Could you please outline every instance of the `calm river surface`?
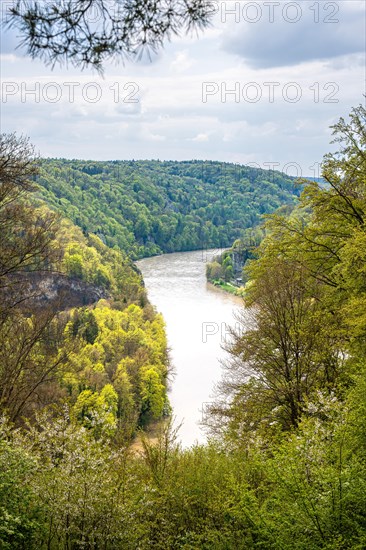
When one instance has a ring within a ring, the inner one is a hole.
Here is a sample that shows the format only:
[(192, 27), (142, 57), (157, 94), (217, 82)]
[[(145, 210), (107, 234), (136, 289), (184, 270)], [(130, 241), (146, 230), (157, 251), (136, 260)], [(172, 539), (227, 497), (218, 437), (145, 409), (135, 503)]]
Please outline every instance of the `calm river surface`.
[(202, 408), (210, 401), (214, 384), (221, 378), (221, 361), (228, 355), (221, 347), (227, 327), (235, 324), (234, 312), (241, 306), (241, 299), (216, 289), (206, 283), (205, 271), (206, 265), (218, 251), (212, 250), (167, 254), (138, 261), (137, 264), (142, 272), (150, 301), (165, 318), (169, 346), (171, 350), (171, 357), (176, 373), (169, 396), (178, 423), (184, 421), (179, 433), (183, 446), (189, 446), (196, 441), (203, 442), (205, 438), (198, 423), (202, 417)]

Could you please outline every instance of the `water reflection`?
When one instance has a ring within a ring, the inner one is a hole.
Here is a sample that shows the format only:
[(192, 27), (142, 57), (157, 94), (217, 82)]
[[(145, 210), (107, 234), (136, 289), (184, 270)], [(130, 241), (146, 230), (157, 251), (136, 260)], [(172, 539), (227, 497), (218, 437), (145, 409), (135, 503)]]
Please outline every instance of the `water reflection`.
[(169, 254), (141, 260), (137, 263), (142, 272), (150, 301), (163, 315), (166, 322), (168, 341), (176, 374), (170, 394), (170, 400), (178, 421), (184, 420), (179, 433), (183, 446), (189, 446), (196, 441), (203, 442), (205, 437), (198, 424), (202, 415), (202, 408), (210, 401), (214, 383), (220, 379), (221, 369), (220, 360), (225, 359), (226, 353), (221, 346), (228, 327), (235, 324), (234, 311), (240, 307), (241, 299), (223, 292), (207, 284), (205, 276), (206, 263), (216, 254), (218, 250)]

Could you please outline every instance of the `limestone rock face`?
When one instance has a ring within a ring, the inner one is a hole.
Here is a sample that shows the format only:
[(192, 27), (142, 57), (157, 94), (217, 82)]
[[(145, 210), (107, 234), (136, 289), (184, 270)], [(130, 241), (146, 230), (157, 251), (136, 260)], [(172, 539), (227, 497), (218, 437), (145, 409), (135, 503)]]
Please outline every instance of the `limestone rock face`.
[(41, 272), (31, 272), (33, 273), (22, 274), (23, 281), (28, 290), (31, 302), (37, 307), (43, 307), (52, 303), (59, 310), (63, 310), (75, 307), (90, 305), (101, 299), (107, 299), (111, 296), (105, 288), (88, 283), (76, 278), (71, 278), (61, 273)]

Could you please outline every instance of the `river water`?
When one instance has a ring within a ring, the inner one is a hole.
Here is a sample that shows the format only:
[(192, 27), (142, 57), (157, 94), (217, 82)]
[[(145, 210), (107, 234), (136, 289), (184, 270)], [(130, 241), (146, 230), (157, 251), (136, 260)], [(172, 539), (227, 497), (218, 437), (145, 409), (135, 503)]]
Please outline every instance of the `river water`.
[(204, 408), (212, 399), (213, 386), (221, 377), (221, 361), (228, 355), (222, 348), (222, 344), (227, 336), (228, 327), (235, 324), (234, 312), (241, 306), (241, 300), (206, 283), (205, 271), (206, 264), (219, 251), (215, 250), (201, 251), (167, 254), (141, 260), (136, 262), (143, 275), (150, 302), (163, 314), (165, 320), (170, 354), (175, 371), (175, 375), (169, 395), (177, 423), (183, 422), (179, 432), (179, 437), (183, 446), (189, 446), (196, 442), (205, 442), (205, 436), (199, 425)]

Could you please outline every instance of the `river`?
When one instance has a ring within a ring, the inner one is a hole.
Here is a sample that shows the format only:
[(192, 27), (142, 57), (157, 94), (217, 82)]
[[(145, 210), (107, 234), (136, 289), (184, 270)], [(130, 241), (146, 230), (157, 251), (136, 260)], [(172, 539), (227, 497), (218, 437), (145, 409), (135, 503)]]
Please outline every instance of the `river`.
[(242, 305), (240, 299), (215, 288), (207, 283), (205, 275), (206, 264), (219, 251), (215, 250), (201, 251), (167, 254), (141, 260), (136, 263), (142, 272), (150, 302), (163, 314), (165, 320), (170, 354), (175, 371), (175, 375), (169, 395), (177, 423), (183, 422), (179, 432), (179, 437), (183, 446), (187, 447), (196, 442), (205, 442), (205, 436), (199, 425), (204, 407), (211, 401), (214, 385), (221, 377), (221, 362), (228, 355), (222, 348), (222, 344), (227, 336), (228, 327), (235, 324), (234, 312)]

